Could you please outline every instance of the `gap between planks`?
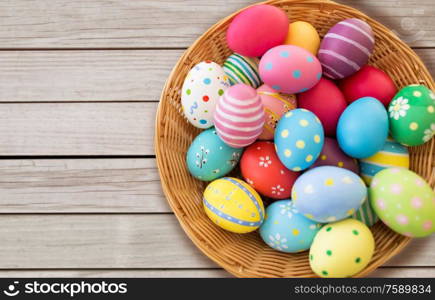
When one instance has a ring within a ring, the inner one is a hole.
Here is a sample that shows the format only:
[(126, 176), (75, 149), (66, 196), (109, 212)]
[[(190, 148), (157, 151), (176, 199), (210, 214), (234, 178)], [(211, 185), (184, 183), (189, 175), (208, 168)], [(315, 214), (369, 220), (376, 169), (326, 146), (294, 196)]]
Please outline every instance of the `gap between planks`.
[[(67, 0), (49, 1), (30, 0), (24, 2), (12, 0), (2, 0), (0, 4), (1, 17), (0, 36), (3, 45), (8, 48), (50, 48), (54, 47), (85, 48), (90, 46), (99, 48), (152, 47), (186, 47), (213, 24), (232, 13), (248, 5), (255, 4), (258, 0), (217, 0), (213, 1), (191, 0), (187, 1), (173, 0), (162, 1), (158, 0), (138, 0), (134, 1), (110, 0), (87, 1), (83, 0), (71, 1)], [(435, 46), (435, 30), (432, 18), (434, 11), (432, 0), (410, 1), (391, 1), (367, 0), (339, 0), (338, 2), (358, 9), (396, 31), (398, 35), (414, 46)]]
[[(165, 82), (170, 72), (183, 52), (182, 50), (143, 50), (133, 51), (125, 50), (103, 51), (67, 51), (0, 51), (0, 103), (34, 103), (38, 102), (61, 103), (97, 102), (112, 103), (123, 102), (127, 103), (144, 102), (157, 102)], [(416, 50), (431, 73), (435, 75), (435, 48)]]

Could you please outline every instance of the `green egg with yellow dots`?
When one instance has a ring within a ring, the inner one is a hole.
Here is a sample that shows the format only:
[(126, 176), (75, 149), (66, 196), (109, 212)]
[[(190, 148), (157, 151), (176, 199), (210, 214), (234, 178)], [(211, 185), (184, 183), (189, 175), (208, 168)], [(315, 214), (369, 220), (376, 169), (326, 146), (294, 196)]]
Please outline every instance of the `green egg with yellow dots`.
[(416, 146), (421, 145), (431, 140), (435, 132), (435, 94), (425, 86), (421, 85), (410, 85), (403, 88), (398, 92), (390, 103), (388, 109), (391, 135), (396, 141), (406, 146)]

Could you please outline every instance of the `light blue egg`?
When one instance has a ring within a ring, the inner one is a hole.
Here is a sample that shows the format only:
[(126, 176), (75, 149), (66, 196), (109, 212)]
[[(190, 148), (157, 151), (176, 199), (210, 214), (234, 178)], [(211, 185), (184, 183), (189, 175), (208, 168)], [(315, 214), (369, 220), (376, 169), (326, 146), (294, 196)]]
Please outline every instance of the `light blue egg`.
[(243, 148), (236, 149), (225, 144), (218, 136), (214, 127), (206, 130), (199, 134), (193, 141), (187, 152), (186, 159), (189, 172), (197, 179), (205, 181), (210, 181), (224, 176), (230, 172), (236, 166), (239, 161)]
[(315, 221), (325, 223), (334, 222), (348, 217), (355, 213), (367, 199), (367, 189), (362, 179), (356, 174), (346, 169), (332, 166), (322, 166), (310, 170), (299, 176), (292, 188), (292, 198), (296, 209), (306, 217)]
[(260, 228), (259, 232), (264, 242), (274, 249), (283, 252), (291, 253), (303, 251), (309, 249), (316, 234), (321, 229), (321, 224), (308, 219), (298, 212), (293, 206), (292, 200), (282, 200), (281, 201), (277, 201), (268, 206), (266, 213), (266, 218)]
[(278, 122), (275, 132), (275, 143), (278, 156), (282, 163), (289, 169), (293, 171), (300, 171), (308, 168), (316, 161), (322, 149), (324, 141), (324, 131), (319, 119), (311, 112), (305, 109), (295, 109), (285, 114)]
[(382, 103), (376, 99), (371, 97), (363, 97), (350, 104), (343, 112), (339, 119), (337, 127), (337, 140), (342, 150), (348, 155), (355, 158), (366, 158), (371, 156), (382, 149), (388, 136), (388, 115), (386, 110)]

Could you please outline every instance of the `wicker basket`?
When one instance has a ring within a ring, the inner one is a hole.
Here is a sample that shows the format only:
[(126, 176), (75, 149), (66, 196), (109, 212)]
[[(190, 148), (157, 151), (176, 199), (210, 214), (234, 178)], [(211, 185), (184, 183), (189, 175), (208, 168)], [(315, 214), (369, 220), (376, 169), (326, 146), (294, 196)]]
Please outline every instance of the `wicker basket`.
[[(194, 65), (204, 60), (212, 60), (221, 64), (231, 53), (226, 44), (226, 29), (237, 12), (214, 25), (189, 48), (179, 60), (169, 77), (162, 93), (156, 121), (155, 146), (158, 166), (164, 192), (170, 205), (184, 230), (197, 247), (210, 258), (229, 272), (239, 277), (313, 277), (317, 276), (310, 269), (307, 252), (288, 254), (278, 252), (270, 248), (262, 241), (257, 232), (242, 235), (224, 231), (211, 222), (205, 214), (202, 204), (202, 194), (207, 183), (201, 182), (189, 175), (185, 160), (186, 151), (199, 130), (190, 125), (183, 115), (180, 103), (180, 93), (185, 76)], [(356, 17), (368, 22), (374, 30), (376, 41), (374, 52), (369, 63), (378, 67), (389, 74), (399, 88), (408, 84), (421, 83), (434, 90), (433, 79), (418, 56), (384, 26), (355, 9), (329, 1), (313, 0), (273, 0), (266, 3), (282, 8), (288, 15), (291, 21), (302, 20), (309, 22), (315, 26), (321, 36), (338, 21), (348, 18)], [(366, 268), (354, 277), (360, 277), (368, 274), (398, 253), (409, 243), (410, 239), (395, 233), (379, 222), (372, 229), (376, 243), (376, 249), (372, 260)], [(434, 186), (434, 138), (423, 146), (410, 148), (411, 169), (419, 174)]]

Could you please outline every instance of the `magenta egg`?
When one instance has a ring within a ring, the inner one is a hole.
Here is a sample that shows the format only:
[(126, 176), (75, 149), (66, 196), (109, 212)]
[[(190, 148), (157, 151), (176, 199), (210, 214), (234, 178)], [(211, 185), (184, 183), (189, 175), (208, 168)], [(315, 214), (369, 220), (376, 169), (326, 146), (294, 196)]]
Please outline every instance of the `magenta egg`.
[(262, 81), (277, 91), (280, 92), (291, 94), (303, 92), (308, 90), (316, 84), (320, 79), (322, 75), (322, 71), (320, 63), (316, 57), (311, 53), (304, 49), (293, 45), (281, 45), (271, 49), (264, 54), (260, 61), (259, 70)]
[(289, 21), (284, 11), (274, 6), (268, 5), (255, 5), (244, 10), (235, 17), (229, 26), (226, 37), (229, 48), (235, 52), (244, 56), (253, 57), (261, 56), (269, 49), (283, 43), (288, 33)]
[(358, 162), (354, 159), (346, 155), (340, 148), (338, 144), (337, 140), (333, 139), (334, 138), (325, 137), (324, 144), (321, 152), (319, 157), (311, 167), (312, 168), (322, 166), (334, 166), (344, 168), (349, 170), (359, 175), (359, 169)]
[(228, 145), (235, 148), (240, 148), (245, 147), (253, 143), (258, 137), (262, 133), (265, 120), (265, 115), (262, 103), (260, 97), (255, 89), (245, 84), (236, 84), (225, 91), (225, 93), (218, 100), (214, 114), (214, 123), (218, 136)]

